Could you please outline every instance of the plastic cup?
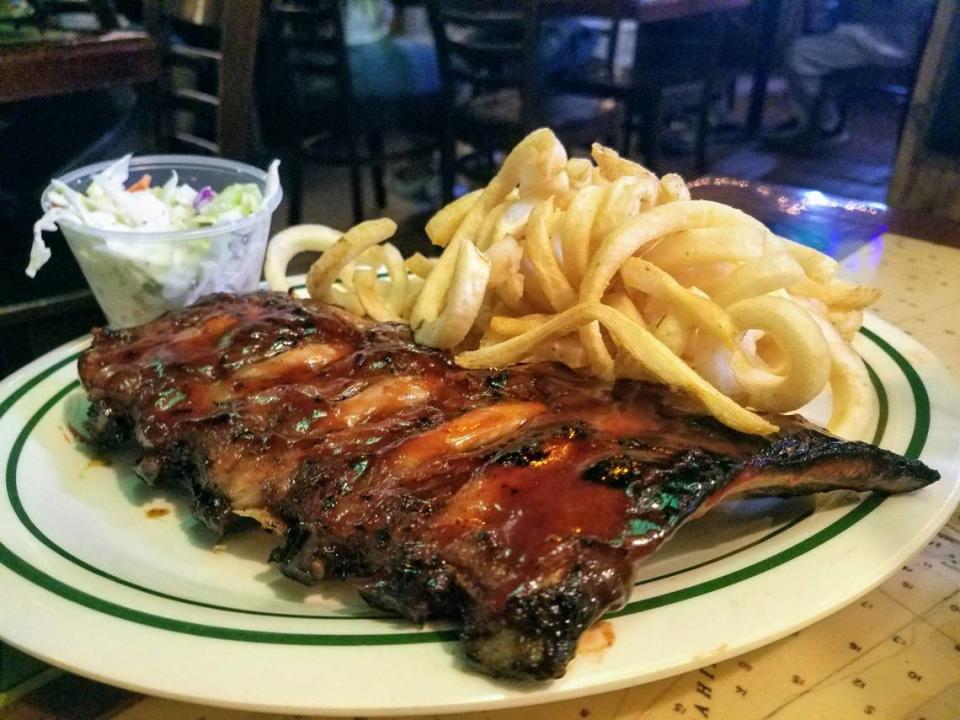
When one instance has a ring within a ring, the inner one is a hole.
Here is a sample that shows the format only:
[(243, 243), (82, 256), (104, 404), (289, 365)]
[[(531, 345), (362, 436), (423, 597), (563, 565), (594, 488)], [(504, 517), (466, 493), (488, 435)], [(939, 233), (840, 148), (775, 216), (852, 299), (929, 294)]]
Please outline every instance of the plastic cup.
[[(168, 311), (190, 305), (204, 295), (216, 292), (251, 292), (259, 286), (272, 215), (283, 195), (279, 187), (257, 212), (236, 221), (201, 229), (163, 232), (141, 232), (130, 230), (105, 230), (62, 220), (58, 224), (111, 327), (128, 327), (149, 321)], [(224, 159), (185, 155), (160, 155), (134, 157), (130, 163), (130, 183), (145, 174), (151, 175), (154, 184), (163, 184), (175, 169), (181, 182), (198, 189), (208, 185), (218, 192), (235, 183), (255, 183), (265, 192), (267, 173), (252, 166)], [(58, 179), (75, 190), (84, 192), (94, 176), (114, 162), (108, 161), (75, 170)], [(48, 187), (42, 197), (43, 211), (52, 206), (49, 197), (52, 187)]]

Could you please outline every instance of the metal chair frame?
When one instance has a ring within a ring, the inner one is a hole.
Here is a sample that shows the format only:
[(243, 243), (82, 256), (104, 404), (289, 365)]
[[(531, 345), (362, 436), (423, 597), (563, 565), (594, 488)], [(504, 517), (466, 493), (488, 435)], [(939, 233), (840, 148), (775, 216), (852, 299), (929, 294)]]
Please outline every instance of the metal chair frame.
[[(341, 4), (336, 0), (276, 0), (270, 5), (267, 40), (283, 80), (284, 93), (290, 100), (287, 123), (277, 134), (285, 137), (285, 152), (290, 191), (290, 223), (298, 223), (302, 217), (304, 161), (349, 166), (354, 222), (360, 222), (364, 217), (362, 170), (366, 165), (371, 169), (375, 202), (381, 210), (386, 207), (385, 165), (391, 160), (432, 153), (438, 144), (434, 136), (402, 150), (386, 152), (384, 141), (385, 131), (392, 128), (389, 113), (364, 108), (355, 95), (349, 62)], [(303, 120), (308, 99), (294, 78), (298, 75), (330, 80), (337, 88), (336, 110), (326, 127), (308, 127)], [(346, 144), (346, 154), (326, 146)]]

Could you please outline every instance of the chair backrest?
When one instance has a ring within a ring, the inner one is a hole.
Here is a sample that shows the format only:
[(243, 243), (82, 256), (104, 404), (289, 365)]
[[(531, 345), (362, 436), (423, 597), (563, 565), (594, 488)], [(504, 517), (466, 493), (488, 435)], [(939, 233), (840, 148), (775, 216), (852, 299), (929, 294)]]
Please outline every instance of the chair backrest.
[(158, 138), (161, 149), (205, 153), (243, 159), (251, 156), (255, 145), (255, 111), (253, 88), (261, 9), (261, 0), (144, 0), (144, 23), (159, 39), (163, 51), (165, 71), (159, 95)]
[(638, 26), (633, 67), (652, 69), (659, 72), (666, 72), (679, 80), (683, 78), (700, 78), (712, 75), (719, 71), (727, 61), (721, 50), (722, 40), (729, 21), (729, 13), (713, 12)]
[(519, 123), (524, 131), (532, 129), (538, 124), (540, 102), (536, 66), (536, 54), (539, 31), (536, 0), (429, 0), (428, 5), (444, 87), (446, 109), (455, 116), (464, 99), (490, 92), (507, 89), (519, 91), (521, 100)]
[(338, 111), (330, 116), (330, 124), (343, 123), (350, 124), (356, 110), (346, 44), (344, 19), (340, 0), (272, 0), (269, 6), (266, 50), (271, 61), (264, 65), (269, 86), (262, 88), (264, 103), (276, 99), (276, 104), (287, 108), (286, 123), (277, 124), (277, 132), (290, 132), (293, 138), (299, 138), (309, 130), (298, 123), (309, 100), (305, 92), (311, 84), (328, 84), (332, 90), (331, 96), (339, 99), (330, 106)]

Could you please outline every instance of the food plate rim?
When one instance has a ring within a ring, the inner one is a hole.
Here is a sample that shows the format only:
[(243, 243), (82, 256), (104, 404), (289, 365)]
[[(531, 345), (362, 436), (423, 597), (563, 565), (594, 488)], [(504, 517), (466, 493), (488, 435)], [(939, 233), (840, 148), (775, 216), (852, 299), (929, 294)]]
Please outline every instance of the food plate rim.
[[(458, 638), (455, 630), (382, 633), (292, 633), (219, 627), (155, 615), (106, 601), (62, 582), (34, 567), (0, 543), (0, 563), (45, 590), (90, 609), (151, 627), (203, 637), (283, 645), (288, 644), (334, 646), (417, 644), (431, 642), (452, 642)], [(24, 528), (44, 545), (74, 565), (118, 584), (172, 601), (228, 612), (312, 620), (353, 620), (390, 619), (367, 616), (331, 616), (270, 613), (214, 605), (171, 595), (124, 580), (74, 556), (45, 535), (33, 521), (20, 500), (17, 483), (20, 454), (30, 435), (41, 419), (69, 393), (79, 386), (79, 380), (72, 380), (43, 403), (26, 422), (10, 448), (5, 465), (7, 499)], [(810, 550), (836, 536), (881, 505), (886, 497), (872, 493), (827, 527), (778, 553), (726, 574), (669, 592), (628, 602), (624, 607), (605, 615), (606, 620), (667, 605), (710, 592), (753, 577)], [(905, 456), (915, 458), (922, 449), (929, 429), (929, 399), (922, 381), (898, 351), (868, 329), (861, 329), (862, 333), (891, 357), (907, 378), (913, 392), (916, 411), (913, 431)], [(78, 351), (49, 366), (28, 380), (0, 404), (0, 419), (37, 384), (79, 357)], [(775, 530), (757, 541), (706, 561), (637, 583), (644, 584), (688, 572), (753, 547), (785, 529), (789, 524)], [(874, 442), (882, 440), (887, 410), (882, 381), (871, 371), (880, 406)]]
[[(621, 610), (607, 616), (614, 617), (650, 609), (714, 591), (748, 578), (785, 563), (836, 536), (866, 516), (883, 502), (883, 496), (873, 494), (860, 502), (830, 525), (795, 545), (772, 556), (735, 571), (674, 592), (634, 601)], [(930, 403), (925, 384), (909, 361), (881, 335), (867, 328), (862, 328), (862, 334), (880, 348), (897, 365), (908, 381), (916, 406), (914, 425), (905, 455), (916, 457), (922, 450), (930, 426)], [(0, 417), (10, 410), (17, 401), (26, 395), (37, 385), (76, 358), (75, 353), (57, 361), (55, 357), (72, 346), (78, 346), (82, 340), (77, 340), (51, 352), (19, 371), (0, 383), (0, 392), (7, 396), (0, 403)], [(886, 422), (887, 411), (885, 393), (882, 382), (871, 368), (870, 374), (879, 398), (881, 407), (875, 440), (881, 439)], [(75, 380), (44, 403), (27, 424), (39, 422), (39, 418), (76, 386)], [(24, 578), (23, 567), (17, 564), (18, 558), (0, 543), (0, 562)], [(7, 458), (7, 483), (13, 483), (13, 495), (16, 496), (16, 458), (10, 457), (19, 454), (11, 449)], [(440, 636), (429, 641), (451, 640), (456, 635), (451, 630), (437, 633), (402, 633), (413, 638), (434, 635)], [(22, 446), (29, 434), (26, 424), (14, 444)], [(359, 642), (340, 641), (335, 644), (377, 644), (368, 642), (371, 635), (362, 635)], [(674, 575), (696, 569), (700, 565), (682, 569), (668, 575)], [(397, 640), (397, 634), (393, 634), (391, 644), (401, 644), (411, 641)], [(155, 688), (148, 688), (151, 692), (176, 696), (175, 693), (163, 692)], [(216, 702), (215, 698), (204, 698), (204, 702)], [(68, 668), (82, 674), (83, 668)], [(31, 377), (30, 371), (42, 368)], [(711, 587), (690, 593), (706, 585)], [(328, 642), (310, 642), (311, 646)], [(423, 638), (411, 642), (426, 642)], [(881, 322), (881, 326), (893, 327)], [(356, 619), (372, 619), (366, 616)], [(589, 690), (578, 694), (589, 694)], [(237, 637), (246, 641), (250, 638)], [(651, 582), (663, 576), (646, 581)], [(757, 565), (765, 566), (756, 570)], [(200, 637), (210, 637), (202, 633)], [(335, 636), (340, 640), (345, 636)], [(722, 558), (713, 558), (713, 562)], [(272, 639), (265, 642), (276, 642)]]

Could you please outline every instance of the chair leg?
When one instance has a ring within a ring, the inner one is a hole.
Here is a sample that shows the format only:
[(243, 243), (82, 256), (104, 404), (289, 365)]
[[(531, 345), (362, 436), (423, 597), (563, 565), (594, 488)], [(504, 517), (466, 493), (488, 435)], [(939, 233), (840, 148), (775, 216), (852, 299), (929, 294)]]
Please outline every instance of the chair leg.
[(839, 135), (843, 133), (846, 127), (849, 111), (849, 97), (848, 93), (844, 93), (840, 98), (838, 104), (838, 111), (839, 113), (838, 124), (834, 134)]
[(359, 159), (355, 158), (350, 162), (351, 192), (353, 215), (354, 223), (357, 224), (364, 220), (363, 196), (362, 177), (362, 170)]
[(453, 200), (456, 171), (456, 143), (452, 132), (446, 127), (444, 128), (441, 140), (441, 161), (442, 201), (445, 205)]
[(726, 112), (732, 114), (736, 108), (737, 76), (734, 72), (725, 83), (725, 97), (724, 99)]
[[(710, 119), (710, 110), (715, 90), (722, 81), (722, 77), (719, 73), (717, 64), (710, 60), (720, 56), (728, 20), (724, 14), (715, 12), (711, 15), (709, 35), (706, 51), (706, 56), (702, 58), (701, 64), (704, 68), (704, 75), (702, 76), (700, 100), (697, 110), (697, 129), (695, 153), (695, 166), (698, 174), (705, 174), (707, 167), (707, 143)], [(735, 94), (735, 75), (732, 80), (733, 84), (732, 88)]]
[(362, 165), (358, 140), (357, 136), (353, 132), (349, 132), (347, 136), (351, 185), (351, 194), (353, 215), (353, 219), (355, 224), (362, 222), (364, 218), (363, 195), (362, 172)]
[(146, 134), (149, 135), (155, 149), (161, 153), (167, 151), (166, 133), (162, 105), (162, 91), (159, 80), (143, 85), (137, 102), (139, 106), (138, 110), (143, 116)]
[(371, 172), (373, 181), (375, 200), (379, 209), (384, 209), (387, 204), (386, 190), (384, 176), (385, 170), (383, 140), (382, 134), (378, 131), (373, 131), (368, 134), (368, 144), (371, 160)]
[(660, 105), (660, 98), (655, 98), (643, 110), (641, 114), (642, 124), (639, 135), (640, 145), (639, 149), (644, 165), (653, 172), (657, 172), (659, 144), (658, 139), (661, 118)]
[(814, 128), (818, 128), (822, 126), (822, 120), (827, 99), (824, 93), (824, 89), (821, 88), (820, 94), (816, 97), (810, 110), (809, 121)]
[(705, 82), (702, 91), (700, 101), (698, 105), (696, 137), (695, 142), (695, 167), (698, 174), (705, 174), (707, 167), (707, 142), (709, 127), (709, 110), (711, 102), (711, 89), (709, 83)]
[(633, 135), (636, 129), (633, 120), (635, 116), (635, 110), (633, 102), (628, 99), (624, 104), (624, 112), (623, 123), (621, 133), (620, 154), (624, 157), (631, 157)]
[(286, 164), (287, 168), (286, 174), (289, 186), (289, 197), (288, 220), (290, 225), (299, 224), (302, 220), (302, 211), (304, 186), (303, 159), (299, 152), (294, 151), (289, 154)]

